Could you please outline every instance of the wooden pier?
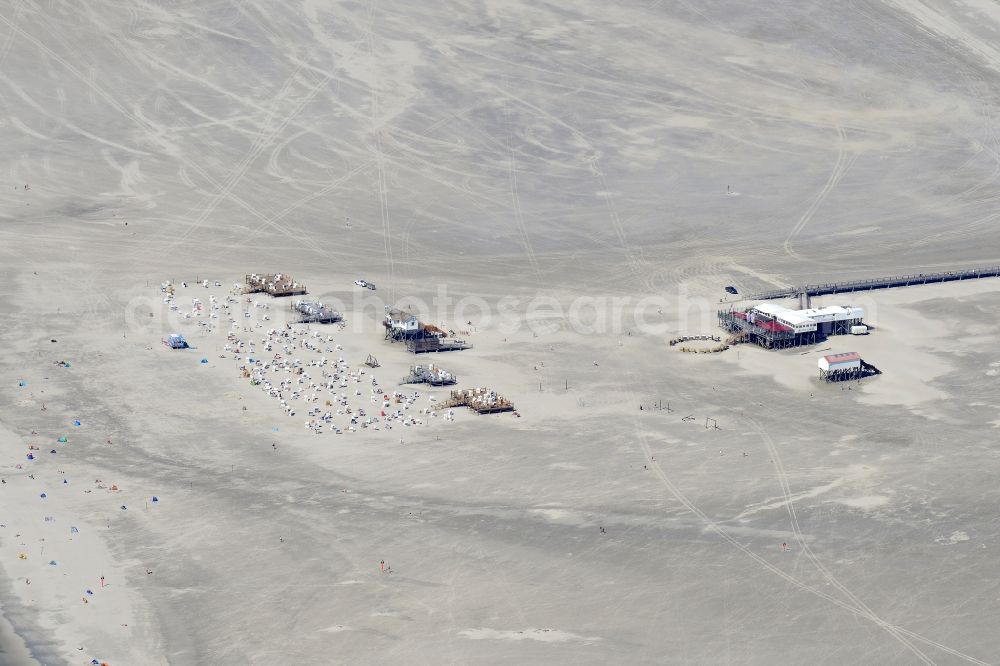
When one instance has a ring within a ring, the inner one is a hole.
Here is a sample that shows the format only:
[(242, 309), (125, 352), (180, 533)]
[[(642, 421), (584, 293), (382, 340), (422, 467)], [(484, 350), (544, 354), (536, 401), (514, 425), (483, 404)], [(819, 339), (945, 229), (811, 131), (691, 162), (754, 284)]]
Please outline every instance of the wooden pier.
[(1000, 266), (995, 267), (975, 268), (951, 271), (886, 277), (870, 279), (796, 286), (756, 293), (749, 296), (749, 300), (766, 300), (797, 297), (807, 297), (843, 293), (849, 293), (908, 286), (993, 277), (1000, 277)]

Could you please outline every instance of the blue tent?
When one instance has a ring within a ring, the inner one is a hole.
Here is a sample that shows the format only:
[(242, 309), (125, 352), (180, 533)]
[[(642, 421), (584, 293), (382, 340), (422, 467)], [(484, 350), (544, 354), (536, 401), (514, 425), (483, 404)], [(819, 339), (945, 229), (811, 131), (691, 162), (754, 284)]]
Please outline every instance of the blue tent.
[(173, 349), (183, 349), (188, 347), (188, 344), (182, 334), (171, 334), (164, 342), (169, 347)]

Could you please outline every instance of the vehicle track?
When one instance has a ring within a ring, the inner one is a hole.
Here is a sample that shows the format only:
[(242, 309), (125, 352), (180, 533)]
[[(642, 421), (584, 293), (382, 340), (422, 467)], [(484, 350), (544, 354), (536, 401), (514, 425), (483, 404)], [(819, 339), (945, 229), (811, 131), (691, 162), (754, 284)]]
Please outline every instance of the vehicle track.
[(506, 98), (501, 101), (506, 131), (508, 158), (508, 180), (512, 198), (515, 224), (516, 224), (523, 248), (533, 271), (537, 275), (539, 271), (539, 266), (532, 247), (525, 223), (517, 187), (517, 164), (513, 146), (513, 133), (511, 127), (509, 106)]
[(826, 182), (785, 239), (783, 246), (786, 254), (793, 258), (801, 258), (792, 248), (791, 243), (807, 225), (816, 211), (837, 184), (852, 163), (853, 159), (845, 165), (845, 155), (844, 144), (846, 135), (842, 127), (837, 125), (838, 147), (837, 157), (833, 168)]
[[(5, 23), (44, 53), (60, 64), (99, 98), (147, 133), (147, 137), (159, 136), (159, 128), (138, 117), (127, 109), (113, 96), (101, 87), (92, 77), (83, 75), (79, 70), (35, 37), (9, 22), (4, 16), (0, 15), (0, 23)], [(180, 153), (165, 146), (165, 152), (199, 175), (218, 190), (222, 186), (203, 169)], [(62, 119), (56, 120), (84, 136), (119, 149), (142, 155), (149, 155), (149, 153), (105, 140), (81, 129)], [(230, 192), (229, 198), (259, 219), (267, 221), (267, 216), (259, 210)], [(119, 52), (127, 60), (133, 60), (132, 55), (113, 34), (107, 33), (108, 43)], [(25, 98), (43, 113), (47, 114), (44, 109), (33, 102), (30, 98)], [(281, 226), (274, 224), (275, 228), (285, 233)], [(84, 3), (83, 8), (88, 8)]]
[(375, 55), (374, 40), (374, 24), (375, 4), (373, 0), (369, 4), (369, 22), (367, 40), (371, 62), (372, 72), (369, 88), (371, 103), (371, 120), (375, 146), (375, 162), (377, 170), (377, 190), (379, 207), (383, 233), (383, 239), (387, 264), (390, 302), (395, 301), (395, 264), (393, 255), (390, 214), (388, 199), (387, 184), (382, 146), (382, 130), (379, 119), (379, 105), (377, 71), (378, 63)]
[[(670, 493), (681, 505), (705, 524), (706, 528), (716, 534), (727, 543), (746, 555), (763, 568), (777, 576), (799, 590), (810, 593), (854, 615), (879, 625), (886, 625), (907, 638), (919, 641), (977, 666), (990, 666), (990, 664), (909, 630), (888, 623), (876, 617), (853, 604), (800, 581), (795, 577), (781, 569), (738, 541), (695, 505), (664, 472), (659, 462), (655, 460), (652, 450), (638, 420), (637, 413), (633, 413), (631, 417), (635, 437), (644, 455), (644, 462)], [(637, 400), (632, 389), (632, 371), (626, 371), (623, 387), (618, 391), (625, 395), (628, 401), (635, 405)]]
[[(2, 69), (3, 64), (8, 54), (13, 41), (15, 32), (12, 28), (8, 33), (3, 45), (0, 49), (0, 69)], [(12, 20), (15, 24), (19, 21), (23, 6), (22, 0), (15, 0), (15, 6)]]
[(775, 467), (785, 506), (796, 541), (810, 562), (830, 584), (838, 590), (853, 604), (867, 615), (871, 621), (884, 629), (894, 638), (914, 653), (916, 657), (926, 664), (933, 663), (925, 654), (906, 639), (891, 625), (883, 620), (836, 578), (816, 556), (803, 536), (794, 507), (794, 500), (789, 485), (787, 473), (773, 440), (760, 423), (751, 417), (745, 417), (764, 442)]
[[(324, 77), (304, 96), (300, 99), (291, 112), (285, 116), (279, 124), (268, 131), (262, 130), (248, 153), (230, 174), (222, 186), (213, 194), (208, 203), (188, 228), (177, 236), (175, 241), (165, 249), (168, 251), (184, 241), (213, 213), (221, 201), (228, 196), (244, 177), (257, 158), (289, 124), (330, 80)], [(298, 71), (297, 69), (288, 79), (272, 106), (272, 114), (265, 122), (265, 129), (270, 127), (273, 113), (291, 86)]]

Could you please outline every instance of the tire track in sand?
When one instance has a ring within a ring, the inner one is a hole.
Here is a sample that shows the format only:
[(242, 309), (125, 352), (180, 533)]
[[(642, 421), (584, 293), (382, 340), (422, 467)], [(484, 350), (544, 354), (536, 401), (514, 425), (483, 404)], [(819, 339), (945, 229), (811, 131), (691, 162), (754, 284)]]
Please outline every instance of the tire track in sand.
[[(639, 422), (637, 413), (632, 413), (631, 420), (636, 439), (644, 455), (644, 462), (673, 497), (688, 511), (704, 523), (706, 529), (712, 532), (765, 569), (799, 590), (810, 593), (856, 616), (883, 626), (888, 626), (902, 635), (921, 642), (977, 666), (991, 666), (989, 662), (983, 661), (909, 630), (888, 623), (839, 598), (800, 581), (737, 540), (714, 520), (698, 508), (680, 489), (663, 470), (659, 462), (653, 459), (653, 452)], [(630, 403), (635, 404), (636, 399), (632, 386), (632, 371), (627, 371), (620, 392), (625, 395)]]
[[(9, 52), (16, 31), (12, 28), (8, 34), (0, 53), (0, 68), (2, 68), (4, 62)], [(18, 1), (16, 4), (12, 21), (16, 24), (19, 20), (23, 7), (23, 3)]]
[(390, 218), (385, 170), (385, 162), (382, 147), (382, 129), (379, 124), (379, 106), (377, 72), (377, 64), (374, 45), (374, 1), (369, 4), (369, 24), (367, 38), (371, 63), (371, 77), (369, 81), (369, 88), (371, 100), (371, 119), (375, 145), (375, 162), (377, 169), (377, 184), (379, 205), (388, 273), (390, 302), (395, 300), (394, 260), (392, 246)]
[[(161, 129), (126, 109), (122, 103), (102, 87), (91, 76), (86, 76), (75, 66), (32, 35), (19, 27), (0, 14), (0, 21), (62, 66), (103, 101), (137, 126), (146, 132), (146, 139), (152, 143), (156, 143)], [(199, 166), (179, 152), (167, 151), (170, 156), (200, 176), (216, 189), (222, 187), (216, 180)], [(283, 232), (278, 225), (270, 221), (266, 215), (256, 208), (230, 192), (229, 198), (259, 219)], [(120, 149), (144, 155), (149, 153), (124, 146), (111, 143), (77, 128), (63, 119), (61, 123), (92, 139)], [(134, 61), (132, 55), (112, 33), (107, 33), (107, 39), (111, 46), (122, 54), (126, 61)], [(85, 3), (82, 8), (88, 9)]]
[(795, 539), (809, 561), (831, 585), (841, 592), (847, 599), (877, 625), (884, 629), (894, 638), (914, 653), (916, 657), (926, 664), (934, 664), (922, 651), (907, 640), (891, 625), (879, 617), (860, 599), (847, 588), (827, 569), (813, 552), (804, 538), (795, 511), (793, 498), (788, 481), (788, 476), (773, 440), (760, 423), (749, 417), (745, 418), (749, 422), (765, 444), (778, 474), (779, 485)]
[(818, 208), (833, 189), (856, 158), (852, 158), (849, 163), (845, 161), (846, 156), (844, 146), (846, 135), (842, 127), (837, 124), (838, 142), (838, 152), (834, 166), (826, 182), (806, 210), (801, 216), (786, 238), (783, 245), (785, 252), (789, 257), (799, 258), (792, 248), (792, 242), (808, 224)]
[(528, 235), (517, 188), (517, 169), (515, 152), (513, 146), (513, 133), (511, 128), (509, 107), (506, 96), (502, 101), (502, 110), (505, 122), (506, 136), (506, 145), (508, 152), (508, 177), (513, 203), (515, 221), (519, 232), (524, 250), (535, 274), (539, 274), (539, 266)]
[(249, 169), (259, 156), (318, 93), (330, 79), (324, 77), (304, 96), (299, 100), (291, 112), (285, 116), (277, 126), (271, 127), (273, 117), (278, 105), (290, 89), (298, 70), (297, 68), (288, 79), (276, 98), (262, 129), (248, 152), (234, 170), (230, 172), (225, 182), (213, 193), (204, 209), (186, 230), (177, 236), (170, 248), (174, 247), (189, 237), (215, 210), (223, 199), (227, 197), (245, 176)]

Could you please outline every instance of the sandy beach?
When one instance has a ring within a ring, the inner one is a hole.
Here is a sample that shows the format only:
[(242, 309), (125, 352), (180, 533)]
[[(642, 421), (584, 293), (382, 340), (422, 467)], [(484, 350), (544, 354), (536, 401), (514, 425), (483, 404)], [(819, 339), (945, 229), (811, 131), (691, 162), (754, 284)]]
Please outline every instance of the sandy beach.
[[(261, 3), (11, 3), (0, 9), (0, 131), (4, 150), (0, 214), (0, 663), (13, 665), (524, 664), (988, 664), (997, 662), (996, 507), (1000, 278), (815, 297), (812, 305), (863, 307), (868, 331), (777, 352), (739, 343), (719, 353), (685, 353), (668, 341), (680, 335), (725, 337), (716, 312), (754, 304), (749, 294), (783, 286), (1000, 265), (1000, 229), (995, 225), (997, 30), (1000, 12), (988, 2), (742, 5), (736, 2), (554, 5), (532, 3), (359, 5), (307, 0), (278, 8)], [(395, 308), (468, 349), (419, 355), (386, 338), (385, 313)], [(882, 373), (853, 382), (821, 382), (820, 357), (855, 351)], [(291, 275), (308, 293), (283, 297), (243, 291), (251, 273)], [(452, 391), (478, 389), (513, 409), (485, 415), (452, 402)], [(297, 323), (296, 299), (319, 300), (343, 315), (338, 324)], [(400, 384), (415, 365), (433, 363), (458, 378), (455, 385)], [(183, 334), (188, 348), (166, 347), (168, 335)]]

